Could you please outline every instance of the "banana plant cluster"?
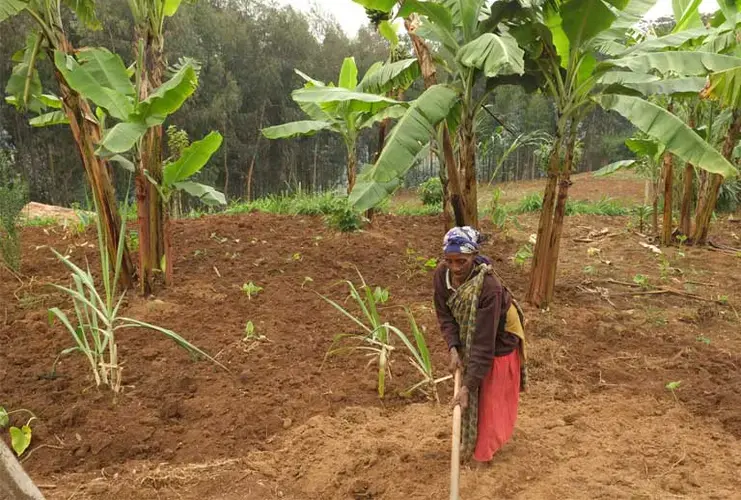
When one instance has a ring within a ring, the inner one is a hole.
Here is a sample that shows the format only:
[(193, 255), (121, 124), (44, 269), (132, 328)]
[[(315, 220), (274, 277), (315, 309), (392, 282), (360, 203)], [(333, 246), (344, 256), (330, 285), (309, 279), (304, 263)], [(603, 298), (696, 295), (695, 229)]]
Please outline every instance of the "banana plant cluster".
[(391, 89), (407, 89), (420, 74), (416, 59), (407, 59), (390, 63), (376, 63), (367, 71), (362, 80), (358, 81), (358, 71), (354, 58), (348, 57), (344, 61), (340, 71), (337, 84), (318, 81), (298, 70), (295, 71), (305, 82), (304, 87), (293, 91), (292, 97), (309, 119), (261, 129), (263, 135), (269, 139), (280, 139), (301, 136), (310, 136), (322, 130), (327, 130), (338, 134), (342, 137), (347, 149), (347, 167), (348, 193), (352, 191), (356, 181), (357, 151), (357, 140), (361, 132), (379, 122), (389, 119), (397, 119), (406, 113), (406, 104), (384, 95)]
[[(643, 0), (553, 0), (528, 8), (529, 24), (512, 25), (512, 33), (527, 53), (528, 70), (534, 77), (543, 79), (542, 87), (554, 100), (558, 116), (556, 140), (552, 152), (533, 262), (529, 294), (530, 300), (540, 306), (548, 304), (553, 297), (563, 220), (573, 164), (573, 150), (581, 122), (595, 105), (618, 112), (650, 138), (663, 144), (666, 151), (700, 168), (724, 177), (735, 175), (735, 167), (681, 119), (648, 97), (658, 96), (670, 97), (701, 91), (706, 76), (735, 62), (732, 57), (699, 51), (666, 49), (701, 36), (695, 31), (690, 35), (683, 30), (692, 20), (692, 4), (684, 8), (675, 32), (663, 37), (636, 42), (634, 26), (656, 2)], [(560, 162), (560, 150), (566, 148), (565, 161)]]
[[(187, 62), (178, 69), (171, 78), (157, 88), (145, 100), (139, 100), (132, 78), (138, 76), (138, 67), (127, 68), (119, 56), (103, 48), (86, 48), (78, 51), (75, 57), (55, 51), (55, 65), (73, 89), (96, 105), (96, 112), (104, 128), (104, 133), (96, 152), (100, 156), (115, 162), (131, 172), (135, 170), (134, 163), (126, 156), (137, 148), (149, 128), (163, 124), (166, 118), (178, 110), (197, 88), (198, 80), (196, 70), (191, 62)], [(149, 177), (150, 181), (156, 185), (166, 201), (175, 190), (182, 190), (210, 205), (225, 204), (224, 195), (211, 187), (187, 180), (202, 169), (221, 144), (221, 135), (217, 132), (212, 132), (202, 140), (196, 141), (186, 149), (178, 160), (163, 166), (164, 175), (160, 183)], [(105, 123), (109, 117), (117, 121), (112, 127), (106, 128)]]
[(386, 0), (354, 0), (367, 8), (392, 13), (397, 18), (422, 18), (414, 33), (438, 48), (438, 64), (445, 71), (444, 82), (431, 86), (414, 102), (389, 135), (386, 146), (374, 164), (366, 169), (350, 198), (357, 208), (363, 210), (380, 204), (401, 184), (401, 180), (434, 137), (439, 145), (444, 141), (443, 125), (455, 141), (458, 151), (457, 161), (450, 154), (445, 158), (442, 146), (436, 149), (442, 163), (455, 162), (449, 182), (461, 182), (466, 223), (477, 223), (476, 192), (476, 150), (475, 119), (494, 87), (485, 83), (496, 77), (524, 74), (524, 52), (501, 22), (518, 13), (522, 8), (511, 9), (507, 2), (497, 2), (487, 6), (483, 0), (454, 0), (428, 1), (406, 0), (401, 2)]

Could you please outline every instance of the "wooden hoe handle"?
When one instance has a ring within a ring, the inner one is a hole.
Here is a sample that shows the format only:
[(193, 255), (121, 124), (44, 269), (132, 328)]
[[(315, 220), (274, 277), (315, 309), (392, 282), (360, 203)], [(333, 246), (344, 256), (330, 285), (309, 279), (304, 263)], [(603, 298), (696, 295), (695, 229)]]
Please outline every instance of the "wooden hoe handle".
[[(450, 489), (450, 500), (459, 500), (460, 457), (461, 433), (461, 407), (457, 404), (453, 410), (452, 446), (451, 453), (451, 466)], [(454, 382), (455, 380), (454, 397), (457, 396), (460, 388), (461, 374), (460, 367), (455, 372)]]

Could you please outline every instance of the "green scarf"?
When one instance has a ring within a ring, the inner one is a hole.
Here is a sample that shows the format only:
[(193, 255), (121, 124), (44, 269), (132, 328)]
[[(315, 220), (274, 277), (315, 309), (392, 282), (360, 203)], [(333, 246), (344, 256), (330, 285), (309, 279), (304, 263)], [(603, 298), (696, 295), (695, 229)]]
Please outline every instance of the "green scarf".
[[(447, 303), (459, 327), (459, 333), (462, 346), (462, 363), (467, 367), (470, 357), (470, 353), (476, 326), (476, 318), (479, 299), (483, 286), (485, 276), (491, 272), (491, 266), (483, 263), (474, 268), (474, 276), (459, 287), (449, 297)], [(473, 453), (477, 439), (478, 413), (478, 400), (479, 390), (469, 392), (468, 407), (462, 412), (461, 431), (462, 458), (467, 460)]]

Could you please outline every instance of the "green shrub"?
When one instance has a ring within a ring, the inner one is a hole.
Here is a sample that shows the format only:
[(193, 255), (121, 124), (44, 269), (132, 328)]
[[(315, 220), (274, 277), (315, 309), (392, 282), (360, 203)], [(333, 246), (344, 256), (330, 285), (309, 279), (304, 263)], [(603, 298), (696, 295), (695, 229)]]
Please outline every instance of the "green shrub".
[(515, 211), (517, 213), (527, 213), (540, 211), (542, 208), (542, 195), (538, 193), (530, 193), (520, 200)]
[(13, 160), (9, 152), (0, 149), (0, 256), (7, 267), (14, 271), (18, 271), (20, 267), (21, 251), (19, 224), (21, 212), (27, 201), (27, 186), (18, 175), (13, 172)]
[(433, 206), (442, 205), (443, 199), (443, 187), (440, 179), (436, 177), (433, 177), (422, 183), (418, 188), (418, 192), (423, 205), (428, 206)]
[(337, 198), (336, 206), (334, 208), (325, 218), (326, 223), (332, 228), (344, 232), (353, 232), (362, 229), (363, 220), (362, 215), (353, 209), (345, 198)]

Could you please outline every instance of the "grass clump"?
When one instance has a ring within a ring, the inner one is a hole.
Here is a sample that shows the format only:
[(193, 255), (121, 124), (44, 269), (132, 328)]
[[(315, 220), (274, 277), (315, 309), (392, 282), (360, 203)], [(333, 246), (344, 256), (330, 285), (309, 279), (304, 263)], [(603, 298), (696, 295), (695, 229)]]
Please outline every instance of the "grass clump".
[(276, 195), (271, 195), (249, 202), (240, 201), (234, 203), (225, 210), (225, 214), (237, 214), (257, 212), (279, 215), (308, 216), (324, 216), (326, 224), (333, 229), (344, 232), (353, 232), (361, 229), (363, 224), (363, 216), (351, 207), (346, 197), (337, 195), (331, 192), (319, 193), (308, 193), (300, 190), (295, 192)]
[(13, 160), (9, 152), (0, 149), (0, 257), (6, 266), (14, 272), (18, 272), (20, 268), (21, 258), (20, 227), (20, 218), (22, 210), (27, 201), (28, 191), (26, 183), (12, 170)]
[(442, 205), (426, 205), (420, 206), (402, 205), (393, 210), (396, 215), (405, 216), (435, 216), (442, 213)]
[[(579, 215), (616, 216), (623, 216), (631, 214), (630, 208), (623, 206), (616, 200), (604, 197), (597, 201), (573, 200), (567, 200), (565, 212), (566, 216)], [(520, 200), (520, 201), (511, 211), (518, 214), (537, 212), (542, 209), (542, 195), (538, 193), (531, 193)]]

